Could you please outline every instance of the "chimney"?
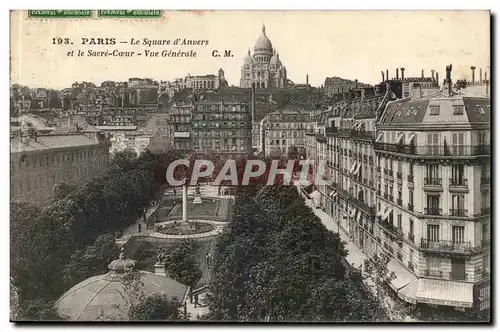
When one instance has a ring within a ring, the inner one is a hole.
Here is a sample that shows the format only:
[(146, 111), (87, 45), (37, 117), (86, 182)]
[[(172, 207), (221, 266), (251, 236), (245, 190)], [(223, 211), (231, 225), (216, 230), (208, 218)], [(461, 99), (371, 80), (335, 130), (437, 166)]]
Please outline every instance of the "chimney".
[(385, 80), (384, 73), (385, 72), (381, 71), (382, 78), (382, 82), (386, 81)]
[(431, 70), (432, 78), (433, 83), (435, 80), (435, 70)]
[(310, 84), (308, 82), (308, 74), (306, 74), (306, 85)]
[(485, 70), (484, 76), (484, 80), (487, 81), (488, 80), (487, 77), (487, 73)]
[(389, 80), (389, 74), (387, 69), (386, 72), (386, 80)]
[(452, 65), (448, 65), (450, 66), (446, 66), (446, 77), (444, 81), (443, 88), (443, 95), (446, 97), (450, 97), (452, 94), (452, 82), (451, 77)]
[(400, 68), (401, 70), (401, 80), (404, 80), (404, 74), (405, 68)]
[(424, 78), (424, 69), (422, 69), (421, 72), (421, 78)]
[(396, 80), (400, 79), (399, 78), (399, 68), (396, 68)]
[(359, 89), (358, 88), (358, 79), (355, 79), (355, 90)]
[(476, 83), (475, 82), (475, 71), (476, 67), (475, 66), (471, 66), (472, 76), (472, 84)]
[(255, 83), (252, 83), (251, 98), (251, 111), (252, 123), (256, 120), (255, 111)]
[(480, 69), (479, 83), (482, 83), (482, 76), (483, 76), (482, 72), (482, 68), (480, 68)]

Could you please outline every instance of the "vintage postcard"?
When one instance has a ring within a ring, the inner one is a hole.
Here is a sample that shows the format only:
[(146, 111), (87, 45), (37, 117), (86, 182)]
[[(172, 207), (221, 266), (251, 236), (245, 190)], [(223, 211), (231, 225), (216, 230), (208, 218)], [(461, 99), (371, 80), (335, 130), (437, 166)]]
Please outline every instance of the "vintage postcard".
[(11, 321), (111, 321), (283, 323), (296, 322), (362, 323), (371, 322), (490, 322), (491, 164), (490, 11), (187, 11), (111, 10), (20, 10), (11, 12), (10, 65), (10, 257)]

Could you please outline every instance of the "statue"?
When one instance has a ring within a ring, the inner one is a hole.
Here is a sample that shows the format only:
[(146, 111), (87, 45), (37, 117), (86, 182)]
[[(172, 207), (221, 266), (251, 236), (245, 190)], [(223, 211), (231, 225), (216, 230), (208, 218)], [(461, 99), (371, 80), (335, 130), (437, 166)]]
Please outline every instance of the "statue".
[(160, 246), (157, 251), (157, 264), (161, 264), (165, 262), (166, 256), (165, 249), (161, 246)]
[(196, 194), (198, 195), (202, 194), (200, 192), (200, 187), (198, 183), (195, 189)]
[(447, 66), (446, 67), (446, 81), (449, 82), (451, 81), (451, 74), (452, 68), (452, 64), (451, 64)]

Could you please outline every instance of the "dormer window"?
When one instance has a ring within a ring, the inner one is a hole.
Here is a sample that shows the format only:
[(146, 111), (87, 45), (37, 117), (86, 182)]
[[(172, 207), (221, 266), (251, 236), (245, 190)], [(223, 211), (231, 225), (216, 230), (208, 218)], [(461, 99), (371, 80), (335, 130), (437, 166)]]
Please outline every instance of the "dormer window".
[(464, 105), (454, 105), (453, 108), (453, 114), (456, 115), (462, 115), (464, 111), (463, 106)]
[(439, 108), (441, 107), (437, 106), (430, 106), (430, 115), (439, 115)]
[(481, 115), (485, 115), (486, 114), (483, 106), (481, 105), (477, 105), (476, 107), (478, 111)]

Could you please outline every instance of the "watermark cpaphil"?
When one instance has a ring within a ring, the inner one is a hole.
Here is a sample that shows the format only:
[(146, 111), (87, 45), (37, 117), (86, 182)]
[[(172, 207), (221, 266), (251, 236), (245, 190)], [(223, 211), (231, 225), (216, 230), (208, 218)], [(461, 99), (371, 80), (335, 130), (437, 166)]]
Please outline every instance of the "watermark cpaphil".
[(193, 186), (201, 182), (210, 182), (214, 185), (228, 184), (233, 186), (240, 185), (298, 185), (296, 184), (308, 185), (313, 183), (317, 185), (331, 185), (334, 180), (325, 178), (325, 168), (326, 162), (317, 162), (310, 160), (287, 160), (277, 159), (264, 161), (260, 159), (249, 159), (236, 161), (232, 159), (228, 159), (223, 162), (214, 164), (212, 160), (200, 159), (193, 160), (185, 159), (178, 159), (169, 164), (166, 173), (166, 177), (167, 183), (171, 186), (181, 186), (187, 184)]

